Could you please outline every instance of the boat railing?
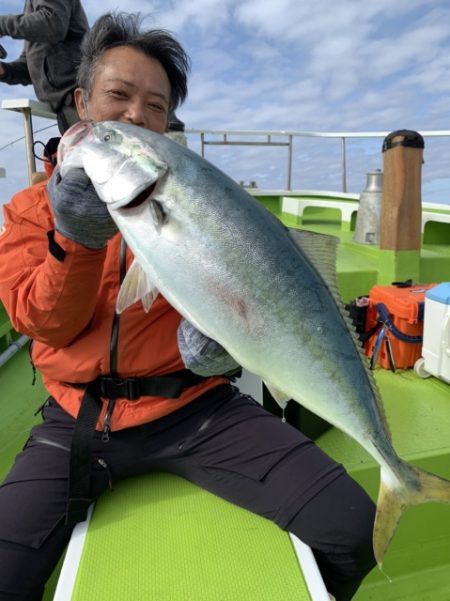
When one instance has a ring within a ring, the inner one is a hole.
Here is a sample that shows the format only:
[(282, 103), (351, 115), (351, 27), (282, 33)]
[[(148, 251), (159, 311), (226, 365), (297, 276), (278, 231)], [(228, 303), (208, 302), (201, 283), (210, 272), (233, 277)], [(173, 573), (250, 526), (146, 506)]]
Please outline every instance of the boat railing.
[[(219, 146), (260, 147), (282, 148), (287, 149), (287, 158), (285, 190), (292, 191), (293, 159), (293, 149), (301, 146), (302, 142), (308, 139), (332, 139), (337, 140), (340, 146), (340, 168), (341, 190), (345, 194), (347, 190), (348, 169), (347, 146), (350, 140), (360, 139), (383, 139), (391, 132), (383, 131), (368, 131), (356, 132), (352, 131), (332, 132), (301, 131), (293, 130), (242, 130), (186, 129), (189, 140), (198, 140), (201, 156), (205, 157), (207, 147)], [(33, 147), (34, 140), (32, 118), (39, 117), (55, 119), (55, 115), (46, 104), (31, 99), (20, 99), (16, 100), (2, 100), (1, 108), (22, 113), (24, 121), (24, 135), (26, 147), (29, 181), (36, 169)], [(450, 138), (450, 130), (429, 130), (418, 132), (425, 138)]]
[[(286, 181), (286, 190), (292, 190), (293, 159), (293, 148), (295, 143), (296, 147), (306, 139), (336, 139), (340, 145), (340, 164), (341, 190), (344, 194), (348, 191), (347, 180), (347, 145), (350, 140), (359, 139), (383, 139), (391, 132), (385, 131), (371, 131), (355, 132), (351, 131), (335, 132), (324, 132), (288, 130), (267, 130), (237, 130), (233, 131), (225, 130), (187, 129), (186, 133), (197, 135), (200, 139), (200, 149), (202, 157), (205, 157), (206, 146), (252, 146), (283, 147), (288, 149)], [(425, 138), (450, 138), (450, 130), (429, 130), (418, 132)]]
[(2, 100), (0, 108), (12, 111), (22, 113), (23, 117), (24, 137), (26, 150), (29, 182), (31, 183), (33, 174), (36, 170), (36, 164), (33, 151), (34, 143), (34, 137), (32, 117), (41, 117), (56, 120), (56, 116), (49, 106), (36, 100), (27, 99), (22, 99)]
[(0, 368), (27, 343), (29, 339), (28, 336), (20, 335), (14, 330), (4, 307), (0, 303)]

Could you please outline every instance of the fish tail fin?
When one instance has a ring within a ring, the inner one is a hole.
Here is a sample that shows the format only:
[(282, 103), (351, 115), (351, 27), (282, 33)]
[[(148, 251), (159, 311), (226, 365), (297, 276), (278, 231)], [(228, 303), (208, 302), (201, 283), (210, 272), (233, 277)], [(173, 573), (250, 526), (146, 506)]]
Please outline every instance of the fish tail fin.
[(400, 481), (386, 468), (381, 468), (380, 488), (378, 498), (373, 537), (373, 542), (375, 557), (381, 568), (384, 555), (397, 527), (403, 513), (407, 507), (428, 502), (450, 503), (450, 481), (403, 462), (401, 464), (402, 480)]

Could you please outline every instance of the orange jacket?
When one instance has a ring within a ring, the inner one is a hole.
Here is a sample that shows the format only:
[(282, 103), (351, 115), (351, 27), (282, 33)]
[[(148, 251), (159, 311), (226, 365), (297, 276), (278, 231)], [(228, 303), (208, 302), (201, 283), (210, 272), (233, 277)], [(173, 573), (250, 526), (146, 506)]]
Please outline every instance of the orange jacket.
[[(119, 254), (121, 238), (119, 233), (110, 241), (105, 249), (90, 250), (55, 232), (55, 240), (66, 252), (65, 260), (59, 261), (49, 252), (47, 233), (54, 229), (53, 217), (46, 190), (46, 182), (41, 182), (16, 194), (4, 208), (4, 225), (0, 234), (0, 297), (16, 330), (33, 338), (33, 361), (42, 374), (44, 384), (49, 393), (73, 416), (77, 416), (83, 391), (67, 384), (87, 382), (110, 372), (109, 357), (111, 332), (116, 300), (119, 288)], [(160, 294), (147, 315), (139, 301), (121, 314), (119, 329), (117, 370), (120, 377), (161, 375), (185, 368), (177, 348), (176, 333), (181, 316)], [(221, 377), (212, 377), (199, 384), (184, 390), (178, 399), (144, 396), (135, 401), (118, 399), (112, 416), (111, 429), (115, 430), (149, 422), (167, 414), (190, 402), (204, 392), (227, 380)], [(103, 408), (97, 427), (101, 428), (107, 401), (103, 398)], [(127, 250), (127, 268), (134, 257)]]

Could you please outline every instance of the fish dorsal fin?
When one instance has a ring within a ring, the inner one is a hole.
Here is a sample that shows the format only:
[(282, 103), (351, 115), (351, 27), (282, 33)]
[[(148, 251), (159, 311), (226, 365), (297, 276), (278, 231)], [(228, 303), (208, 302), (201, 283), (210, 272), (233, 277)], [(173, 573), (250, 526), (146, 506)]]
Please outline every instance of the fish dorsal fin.
[(289, 232), (293, 240), (302, 251), (317, 270), (337, 301), (342, 303), (338, 289), (336, 274), (336, 261), (337, 247), (340, 239), (335, 236), (320, 234), (304, 230), (289, 228)]
[(128, 307), (137, 301), (141, 300), (145, 311), (148, 312), (158, 293), (158, 291), (147, 274), (135, 259), (127, 273), (121, 286), (117, 300), (116, 307), (116, 313), (122, 313)]
[[(313, 265), (322, 278), (334, 299), (341, 315), (352, 337), (362, 363), (370, 382), (380, 411), (384, 417), (384, 409), (380, 393), (371, 370), (370, 371), (368, 360), (363, 350), (363, 346), (359, 338), (355, 327), (343, 302), (337, 285), (336, 266), (337, 247), (340, 241), (338, 237), (302, 230), (292, 228), (288, 228), (291, 237)], [(387, 421), (385, 419), (387, 432), (389, 436)]]

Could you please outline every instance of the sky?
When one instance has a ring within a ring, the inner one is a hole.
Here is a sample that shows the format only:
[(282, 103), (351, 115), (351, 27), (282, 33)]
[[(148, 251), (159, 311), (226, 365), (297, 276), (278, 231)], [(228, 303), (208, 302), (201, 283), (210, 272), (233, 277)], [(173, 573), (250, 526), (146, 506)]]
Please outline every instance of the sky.
[[(208, 129), (337, 132), (380, 132), (380, 137), (364, 141), (353, 139), (347, 143), (348, 192), (360, 193), (366, 185), (366, 173), (383, 167), (381, 144), (385, 133), (404, 128), (419, 131), (448, 130), (450, 123), (450, 0), (339, 0), (139, 0), (101, 0), (83, 0), (90, 24), (107, 10), (123, 10), (145, 14), (144, 26), (168, 29), (178, 38), (192, 59), (188, 99), (176, 113), (190, 129)], [(213, 146), (206, 149), (206, 157), (238, 181), (255, 181), (260, 188), (282, 188), (286, 187), (286, 148)], [(338, 139), (298, 138), (294, 144), (292, 186), (297, 189), (341, 190), (340, 143)], [(28, 185), (21, 115), (0, 109), (0, 167), (6, 168), (6, 178), (0, 180), (0, 204), (7, 202), (13, 193)], [(422, 200), (450, 204), (450, 129), (448, 138), (425, 138)], [(35, 96), (31, 86), (9, 86), (0, 83), (0, 100)], [(57, 126), (48, 120), (35, 118), (36, 140), (43, 141), (58, 134)], [(6, 37), (0, 40), (12, 60), (19, 55), (23, 42)], [(0, 1), (1, 14), (17, 14), (21, 0)], [(199, 151), (198, 136), (188, 135), (189, 145)]]

